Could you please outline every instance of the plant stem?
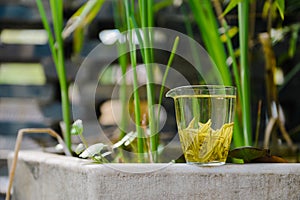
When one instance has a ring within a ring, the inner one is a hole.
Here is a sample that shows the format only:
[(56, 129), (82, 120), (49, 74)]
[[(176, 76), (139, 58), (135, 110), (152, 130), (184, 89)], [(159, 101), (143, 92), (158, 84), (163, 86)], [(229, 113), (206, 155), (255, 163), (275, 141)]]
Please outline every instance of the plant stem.
[[(235, 56), (233, 47), (231, 39), (228, 33), (229, 28), (227, 23), (225, 19), (222, 14), (222, 8), (219, 1), (217, 0), (215, 0), (213, 1), (216, 12), (219, 17), (220, 23), (224, 29), (225, 30), (226, 44), (229, 54), (232, 60), (233, 72), (234, 74), (235, 84), (237, 88), (237, 89), (238, 98), (241, 102), (243, 97), (242, 95), (242, 92), (240, 78), (238, 66), (237, 61)], [(243, 138), (241, 137), (239, 121), (238, 117), (236, 117), (235, 118), (234, 123), (235, 123), (234, 127), (234, 131), (233, 138), (235, 145), (237, 147), (236, 145), (241, 146), (243, 146)], [(237, 110), (236, 112), (236, 116), (238, 115)]]
[(83, 144), (85, 148), (88, 148), (88, 144), (85, 138), (82, 134), (81, 132), (79, 135), (79, 137)]
[(153, 1), (151, 0), (146, 1), (140, 0), (139, 2), (141, 13), (141, 24), (143, 35), (143, 40), (139, 42), (143, 43), (141, 50), (144, 52), (144, 63), (146, 67), (147, 81), (146, 87), (147, 91), (147, 95), (148, 117), (150, 133), (150, 143), (152, 158), (154, 162), (157, 162), (158, 158), (157, 147), (158, 149), (158, 135), (156, 127), (157, 120), (155, 119), (154, 104), (155, 98), (153, 85), (154, 81), (153, 74), (153, 55), (151, 41), (152, 36), (152, 32), (151, 28), (153, 21)]
[[(192, 25), (189, 18), (188, 19), (188, 14), (186, 10), (186, 6), (184, 5), (181, 6), (181, 11), (184, 17), (185, 28), (187, 32), (188, 36), (195, 40), (194, 34), (193, 31)], [(197, 49), (194, 42), (189, 41), (189, 43), (191, 50), (192, 57), (195, 62), (196, 66), (195, 66), (198, 71), (200, 71), (201, 65), (200, 59), (198, 55)], [(201, 78), (202, 78), (200, 74), (198, 74), (199, 80), (199, 85), (201, 82)]]
[(64, 61), (63, 41), (61, 33), (62, 33), (63, 8), (62, 1), (50, 0), (50, 4), (51, 12), (53, 20), (53, 25), (56, 42), (56, 44), (46, 15), (44, 6), (41, 0), (36, 0), (37, 5), (44, 27), (48, 34), (48, 40), (51, 52), (56, 69), (58, 76), (61, 91), (62, 111), (63, 115), (63, 119), (65, 126), (65, 130), (63, 133), (65, 142), (69, 150), (71, 151), (71, 136), (70, 132), (71, 126), (70, 121), (70, 105), (68, 97), (68, 89), (67, 85), (65, 68)]
[(262, 100), (259, 100), (258, 104), (257, 117), (256, 124), (255, 139), (254, 147), (258, 147), (259, 133), (261, 118), (261, 114)]
[[(120, 134), (119, 138), (121, 139), (126, 135), (127, 123), (128, 125), (127, 112), (128, 105), (127, 102), (127, 87), (126, 76), (128, 60), (127, 59), (127, 55), (123, 53), (125, 53), (127, 49), (126, 44), (120, 43), (118, 43), (118, 49), (119, 55), (120, 55), (118, 59), (121, 69), (122, 73), (122, 77), (119, 95), (120, 95), (120, 99), (122, 107), (121, 116), (120, 130)], [(124, 7), (119, 3), (121, 2), (113, 2), (113, 11), (115, 23), (115, 26), (122, 32), (127, 29), (126, 28), (126, 22), (122, 20), (126, 19), (126, 15), (123, 11)]]
[(41, 18), (44, 28), (46, 31), (48, 35), (48, 41), (50, 49), (55, 65), (57, 64), (57, 57), (55, 47), (55, 43), (53, 35), (51, 31), (51, 30), (46, 14), (44, 6), (42, 2), (42, 0), (36, 0), (36, 2)]
[(241, 56), (240, 54), (241, 73), (240, 71), (241, 80), (242, 100), (241, 98), (242, 112), (242, 119), (244, 139), (244, 145), (246, 146), (250, 146), (252, 142), (251, 118), (250, 101), (249, 71), (248, 62), (248, 28), (249, 20), (248, 22), (249, 15), (248, 17), (249, 11), (249, 0), (244, 0), (238, 4), (238, 12), (239, 34), (240, 48)]
[[(185, 5), (182, 5), (181, 7), (181, 11), (183, 14), (184, 18), (185, 26), (188, 36), (194, 39), (194, 35), (192, 27), (192, 25), (188, 16)], [(191, 50), (193, 60), (195, 60), (196, 68), (199, 72), (200, 71), (201, 65), (200, 58), (199, 58), (197, 50), (194, 43), (193, 42), (189, 42), (189, 43)], [(199, 104), (197, 99), (192, 99), (192, 110), (194, 118), (195, 123), (198, 123), (199, 121)], [(201, 84), (201, 76), (199, 73), (199, 84)]]
[(210, 0), (205, 0), (201, 1), (197, 0), (189, 0), (191, 11), (192, 9), (198, 27), (202, 34), (201, 36), (209, 54), (212, 58), (215, 64), (219, 70), (221, 74), (223, 81), (223, 85), (231, 85), (232, 83), (229, 70), (226, 61), (226, 57), (225, 50), (219, 35), (217, 23), (215, 17), (212, 6)]
[(175, 39), (171, 52), (167, 65), (162, 81), (161, 87), (160, 89), (160, 93), (158, 105), (157, 123), (157, 130), (159, 130), (160, 113), (161, 109), (162, 100), (165, 83), (168, 75), (169, 70), (171, 66), (177, 49), (179, 41), (179, 37), (177, 36)]
[(244, 143), (243, 134), (240, 133), (241, 128), (242, 129), (240, 125), (241, 125), (238, 114), (238, 112), (236, 111), (234, 119), (234, 127), (233, 138), (234, 146), (236, 147), (245, 146)]
[(64, 125), (65, 125), (63, 133), (65, 142), (69, 150), (71, 150), (71, 132), (70, 134), (71, 127), (70, 120), (71, 122), (70, 111), (70, 104), (68, 96), (68, 89), (66, 77), (64, 58), (64, 51), (62, 34), (63, 24), (63, 2), (59, 0), (50, 0), (50, 5), (51, 13), (53, 21), (53, 26), (56, 43), (54, 37), (51, 31), (49, 23), (46, 15), (44, 6), (41, 0), (36, 0), (37, 5), (44, 27), (48, 34), (48, 40), (53, 59), (56, 69), (58, 76), (60, 87), (61, 93), (62, 109)]
[(51, 129), (47, 128), (30, 128), (26, 129), (20, 129), (18, 132), (14, 150), (14, 156), (12, 162), (9, 176), (8, 187), (5, 200), (10, 200), (11, 191), (13, 184), (13, 182), (17, 165), (18, 157), (24, 135), (27, 134), (41, 134), (46, 133), (53, 137), (55, 137), (60, 145), (62, 145), (64, 151), (67, 156), (72, 156), (70, 152), (66, 146), (60, 135)]
[[(127, 106), (128, 108), (127, 101), (127, 85), (126, 78), (127, 64), (127, 60), (126, 55), (121, 55), (119, 58), (119, 62), (121, 67), (122, 75), (122, 82), (120, 88), (120, 98), (122, 106), (121, 116), (120, 133), (120, 138), (123, 138), (126, 134), (126, 130), (128, 122), (127, 117)], [(126, 48), (122, 43), (121, 45), (120, 43), (119, 48), (122, 49)], [(123, 51), (125, 50), (121, 50), (119, 51)]]
[[(132, 40), (133, 36), (132, 31), (130, 31), (129, 34), (129, 41), (130, 55), (131, 63), (133, 70), (133, 82), (134, 100), (135, 120), (136, 130), (138, 135), (137, 137), (138, 157), (138, 161), (140, 162), (144, 162), (144, 150), (143, 131), (141, 127), (141, 121), (140, 123), (141, 118), (140, 103), (140, 99), (138, 91), (138, 83), (136, 67), (136, 52), (135, 45)], [(125, 1), (126, 17), (127, 25), (128, 29), (132, 28), (130, 21), (130, 19), (132, 16), (132, 10), (130, 9), (128, 1)]]

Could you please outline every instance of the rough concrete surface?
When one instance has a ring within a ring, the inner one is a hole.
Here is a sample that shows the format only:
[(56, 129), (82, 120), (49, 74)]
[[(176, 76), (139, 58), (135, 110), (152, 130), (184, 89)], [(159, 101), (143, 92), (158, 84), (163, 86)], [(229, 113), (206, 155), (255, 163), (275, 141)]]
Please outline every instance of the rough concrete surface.
[[(13, 199), (20, 200), (32, 200), (36, 199), (45, 200), (74, 200), (119, 199), (229, 199), (261, 199), (279, 199), (300, 200), (300, 164), (247, 164), (241, 165), (227, 164), (223, 166), (215, 167), (200, 167), (184, 164), (93, 164), (89, 161), (76, 158), (62, 156), (34, 151), (21, 151), (19, 157), (13, 191)], [(9, 164), (11, 164), (12, 155), (11, 154)]]

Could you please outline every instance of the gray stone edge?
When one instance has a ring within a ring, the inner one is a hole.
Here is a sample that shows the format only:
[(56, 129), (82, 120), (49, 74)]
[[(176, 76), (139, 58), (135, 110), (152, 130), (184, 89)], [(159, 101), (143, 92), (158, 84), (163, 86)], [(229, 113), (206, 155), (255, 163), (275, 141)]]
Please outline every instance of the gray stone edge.
[[(96, 164), (89, 160), (82, 159), (74, 157), (70, 157), (37, 151), (21, 151), (19, 154), (19, 159), (28, 162), (34, 162), (43, 163), (51, 165), (60, 165), (60, 167), (65, 168), (76, 171), (81, 170), (94, 170), (101, 174), (115, 173), (116, 171), (120, 171), (122, 173), (169, 173), (167, 172), (175, 173), (173, 172), (185, 174), (194, 173), (203, 173), (208, 174), (212, 173), (217, 174), (234, 174), (249, 175), (253, 174), (257, 175), (258, 173), (265, 174), (300, 174), (300, 163), (272, 163), (238, 164), (226, 164), (222, 166), (212, 167), (201, 167), (193, 165), (181, 163), (135, 163), (120, 163), (100, 164)], [(13, 156), (13, 153), (11, 153), (8, 160), (11, 160)]]

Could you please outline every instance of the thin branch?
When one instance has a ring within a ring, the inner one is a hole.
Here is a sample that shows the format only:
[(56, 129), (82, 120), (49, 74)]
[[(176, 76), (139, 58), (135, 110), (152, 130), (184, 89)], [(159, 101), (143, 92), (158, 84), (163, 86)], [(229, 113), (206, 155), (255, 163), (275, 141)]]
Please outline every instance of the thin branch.
[(48, 128), (29, 128), (25, 129), (20, 129), (17, 136), (14, 153), (14, 157), (12, 163), (11, 170), (10, 168), (9, 182), (7, 191), (6, 196), (6, 200), (10, 200), (11, 191), (15, 174), (17, 163), (19, 153), (23, 137), (24, 134), (37, 134), (46, 133), (56, 138), (59, 144), (61, 144), (63, 148), (64, 152), (67, 156), (72, 156), (70, 152), (60, 135), (53, 130)]
[(272, 117), (269, 121), (265, 130), (264, 143), (263, 147), (266, 149), (269, 149), (269, 145), (270, 137), (275, 125), (276, 125), (276, 123), (277, 119)]

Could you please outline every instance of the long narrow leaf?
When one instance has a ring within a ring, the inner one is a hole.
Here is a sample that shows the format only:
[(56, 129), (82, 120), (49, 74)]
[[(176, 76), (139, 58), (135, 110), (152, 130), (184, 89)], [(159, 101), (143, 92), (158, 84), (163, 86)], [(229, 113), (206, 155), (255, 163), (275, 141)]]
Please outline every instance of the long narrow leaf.
[(71, 123), (70, 108), (70, 104), (68, 96), (68, 87), (66, 78), (66, 74), (64, 58), (64, 50), (62, 34), (62, 23), (64, 23), (60, 21), (62, 18), (63, 12), (61, 3), (62, 4), (63, 2), (59, 0), (50, 0), (50, 7), (53, 21), (53, 25), (55, 36), (56, 41), (57, 55), (56, 68), (59, 80), (60, 88), (61, 92), (62, 110), (64, 125), (64, 129), (63, 133), (65, 142), (69, 149), (71, 149)]
[(221, 74), (223, 81), (225, 85), (231, 85), (232, 83), (230, 73), (228, 67), (226, 63), (226, 56), (224, 47), (219, 35), (215, 14), (214, 14), (210, 0), (199, 1), (197, 0), (189, 0), (191, 8), (195, 17), (196, 22), (201, 33), (202, 38), (206, 48), (209, 54), (212, 58), (215, 64), (219, 70)]
[(91, 0), (87, 2), (76, 11), (68, 21), (66, 26), (63, 31), (63, 38), (66, 38), (71, 35), (72, 32), (74, 32), (73, 35), (73, 48), (75, 55), (79, 53), (81, 51), (84, 41), (84, 30), (85, 26), (86, 26), (92, 22), (101, 9), (103, 4), (106, 1), (102, 0)]
[(296, 25), (294, 25), (291, 27), (291, 31), (292, 31), (290, 40), (289, 45), (290, 45), (288, 50), (288, 54), (290, 58), (293, 58), (295, 54), (297, 46), (298, 37), (298, 33), (300, 28), (300, 26)]
[(48, 40), (51, 52), (53, 58), (53, 62), (54, 61), (56, 65), (57, 63), (56, 64), (57, 59), (57, 56), (55, 48), (55, 42), (54, 37), (51, 30), (50, 25), (48, 21), (44, 6), (42, 2), (42, 0), (36, 0), (36, 2), (42, 22), (44, 27), (47, 32), (48, 36)]
[(227, 14), (241, 2), (244, 0), (230, 0), (228, 5), (222, 15), (223, 16)]
[(56, 26), (60, 27), (60, 30), (63, 26), (64, 21), (63, 14), (63, 1), (59, 0), (55, 0), (54, 3), (56, 7), (56, 12), (57, 16), (55, 16), (57, 19), (57, 21), (58, 25)]
[[(130, 31), (129, 34), (129, 41), (130, 55), (131, 63), (133, 70), (133, 81), (134, 101), (135, 119), (136, 129), (138, 136), (137, 140), (138, 152), (138, 158), (139, 162), (144, 162), (144, 158), (143, 156), (144, 150), (143, 131), (141, 127), (141, 121), (140, 123), (141, 116), (140, 103), (140, 99), (138, 91), (138, 83), (136, 65), (136, 50), (132, 40), (133, 38), (132, 31)], [(125, 1), (126, 16), (127, 26), (129, 30), (132, 28), (130, 21), (132, 13), (128, 1)]]
[[(178, 35), (175, 39), (171, 52), (167, 65), (162, 81), (161, 87), (160, 89), (160, 93), (158, 105), (158, 113), (157, 118), (159, 122), (160, 116), (160, 112), (162, 100), (164, 88), (168, 74), (169, 70), (171, 66), (177, 49), (179, 42), (179, 38)], [(157, 123), (157, 131), (159, 128), (159, 123)]]
[(281, 19), (284, 19), (285, 5), (285, 0), (275, 0), (276, 5), (281, 17)]
[(152, 62), (153, 64), (152, 35), (153, 32), (151, 28), (153, 25), (153, 0), (149, 0), (145, 1), (143, 0), (139, 0), (139, 7), (141, 12), (140, 14), (142, 31), (143, 39), (138, 42), (142, 45), (147, 48), (140, 48), (143, 53), (143, 61), (146, 67), (147, 82), (146, 86), (147, 94), (147, 99), (148, 115), (150, 134), (150, 143), (152, 158), (153, 162), (157, 162), (157, 155), (158, 157), (157, 150), (158, 146), (157, 142), (158, 140), (158, 136), (156, 128), (156, 119), (154, 109), (154, 103), (155, 99), (153, 83), (154, 83), (153, 72), (153, 67)]
[[(225, 31), (224, 36), (225, 34), (225, 39), (227, 48), (231, 59), (233, 68), (235, 83), (237, 88), (237, 92), (238, 100), (242, 101), (243, 96), (242, 95), (242, 91), (241, 87), (240, 76), (237, 61), (235, 56), (233, 47), (231, 39), (229, 35), (229, 28), (227, 23), (225, 19), (222, 15), (222, 8), (219, 2), (217, 1), (213, 1), (216, 12), (219, 16), (220, 22)], [(243, 135), (241, 134), (240, 123), (240, 122), (238, 118), (238, 113), (237, 111), (235, 116), (234, 123), (234, 129), (233, 140), (236, 147), (244, 145), (243, 144)]]
[[(128, 62), (127, 55), (124, 53), (127, 52), (127, 48), (126, 43), (118, 43), (118, 50), (120, 57), (119, 55), (118, 61), (120, 65), (122, 74), (122, 82), (120, 88), (119, 94), (122, 107), (121, 120), (119, 130), (120, 128), (120, 137), (119, 135), (120, 140), (126, 135), (126, 131), (128, 124), (129, 120), (127, 116), (127, 105), (128, 107), (127, 100), (127, 88), (126, 75)], [(114, 1), (113, 4), (113, 11), (115, 24), (116, 28), (120, 30), (122, 32), (126, 30), (127, 28), (125, 18), (126, 20), (126, 14), (124, 11), (125, 8), (121, 1)]]
[(73, 50), (75, 55), (78, 55), (82, 49), (84, 40), (84, 29), (82, 28), (78, 28), (74, 30), (73, 37)]
[(105, 1), (106, 0), (90, 0), (79, 9), (75, 13), (70, 19), (67, 24), (67, 25), (63, 31), (63, 38), (67, 38), (75, 29), (80, 28), (81, 28), (87, 24), (88, 24), (95, 18), (102, 6)]
[(249, 73), (248, 56), (248, 28), (249, 20), (248, 22), (249, 16), (249, 0), (244, 0), (243, 2), (239, 3), (238, 7), (239, 27), (239, 32), (240, 50), (241, 54), (240, 57), (241, 63), (240, 61), (241, 67), (241, 83), (242, 97), (241, 101), (242, 109), (242, 119), (244, 139), (244, 145), (246, 146), (250, 146), (252, 142), (252, 135), (251, 120), (250, 97)]

